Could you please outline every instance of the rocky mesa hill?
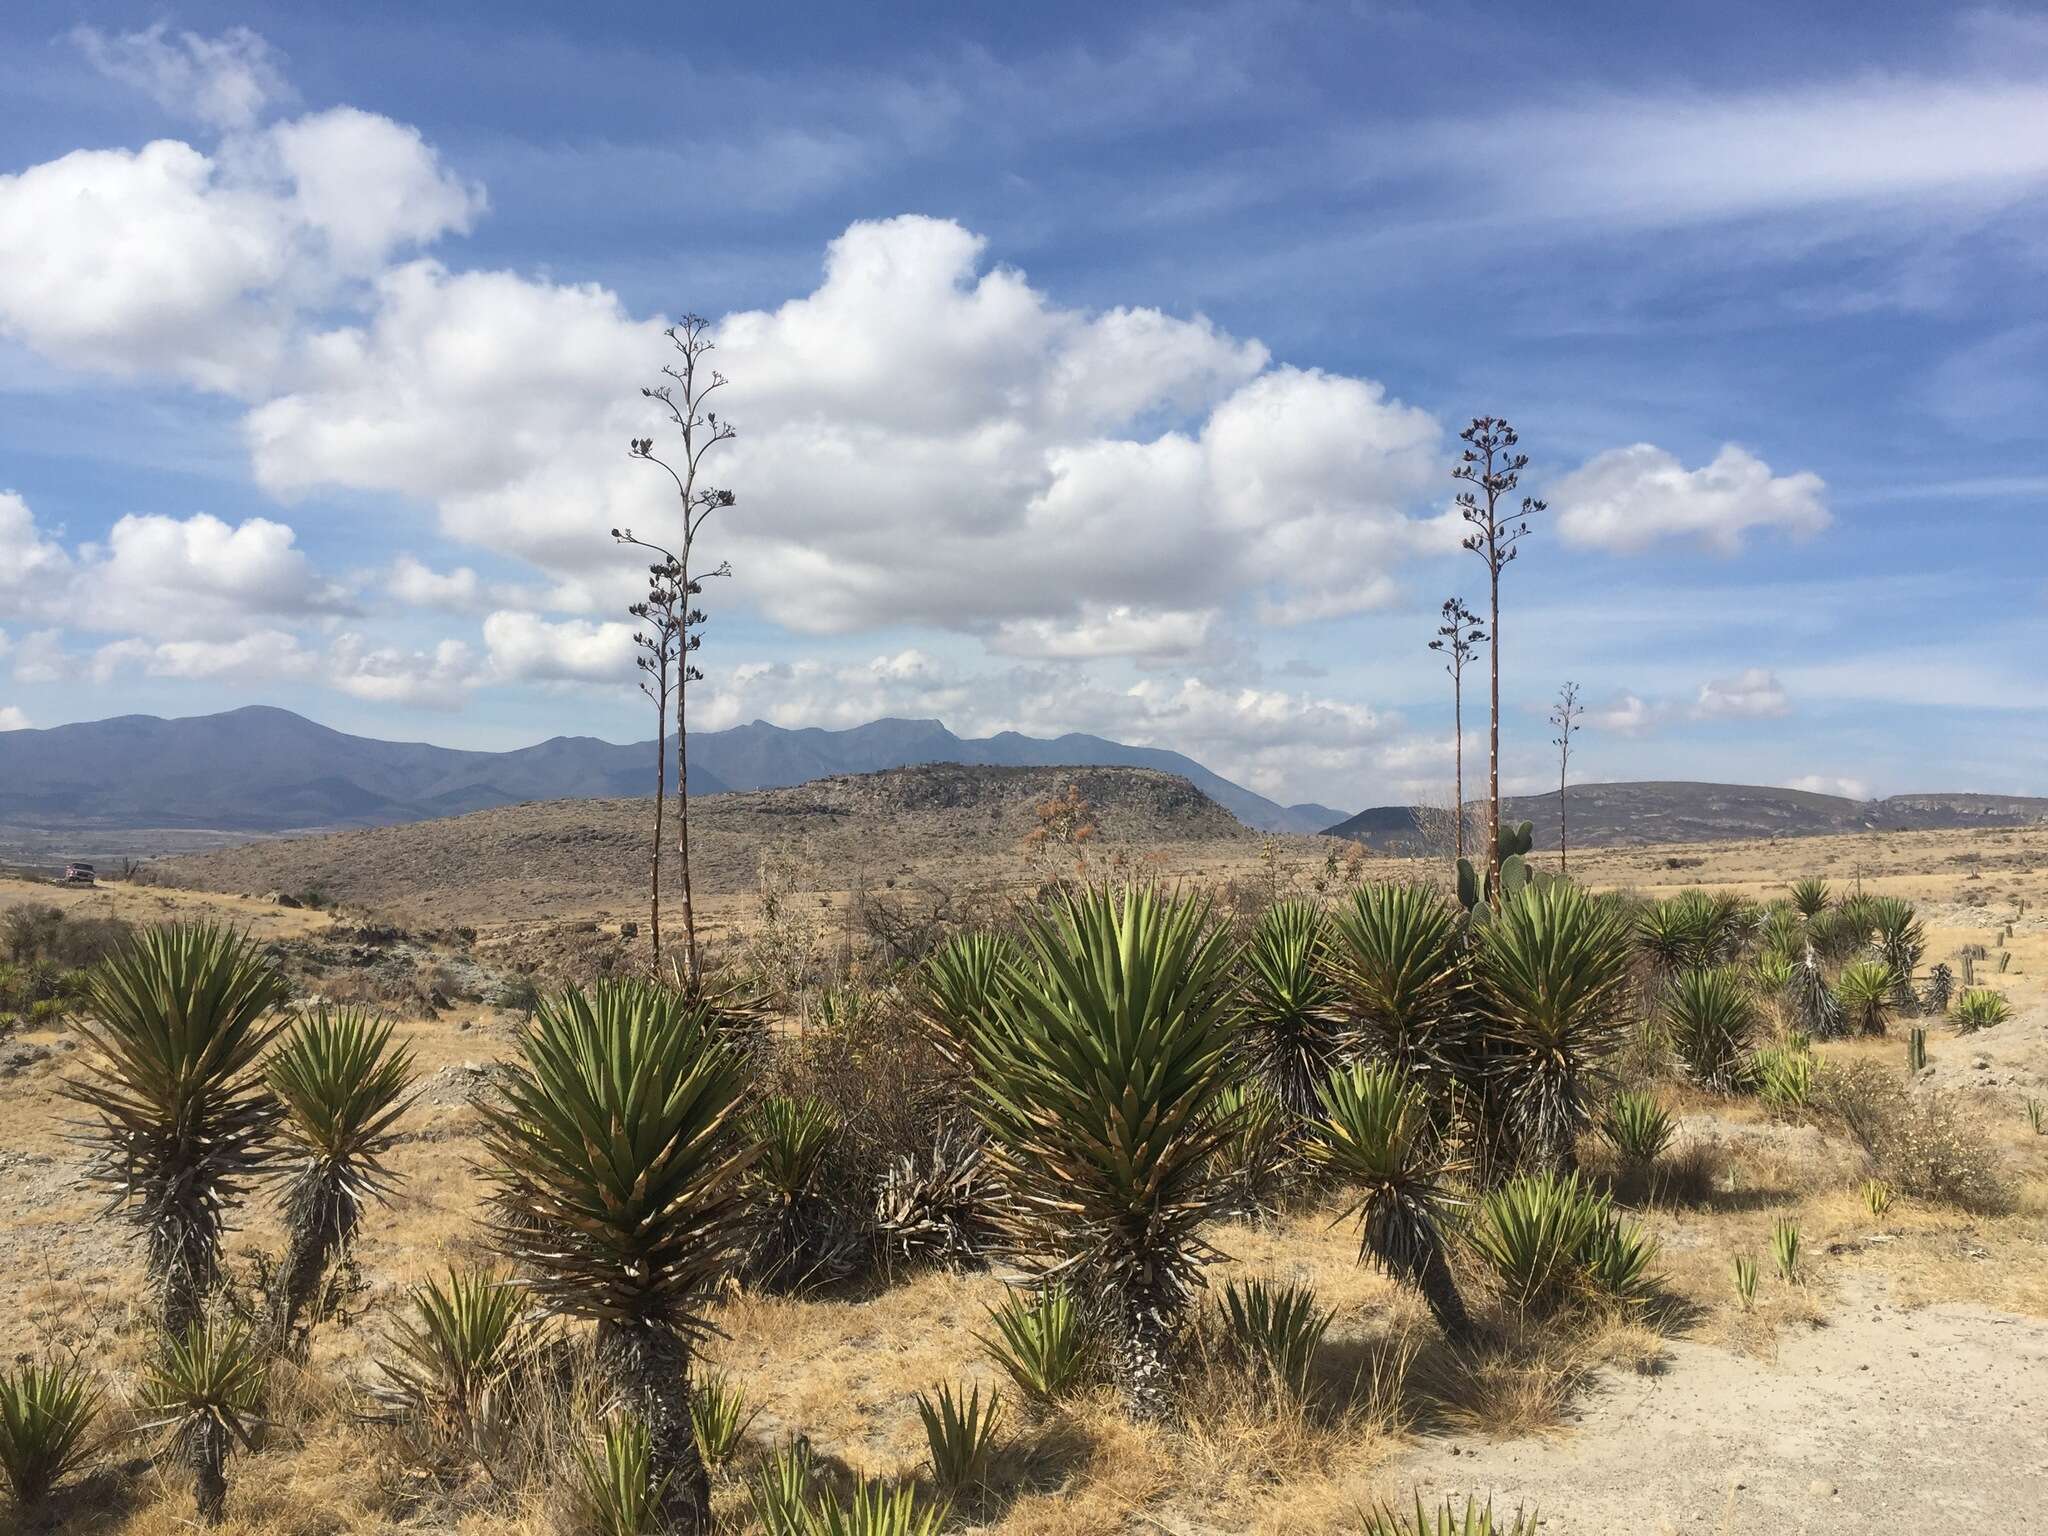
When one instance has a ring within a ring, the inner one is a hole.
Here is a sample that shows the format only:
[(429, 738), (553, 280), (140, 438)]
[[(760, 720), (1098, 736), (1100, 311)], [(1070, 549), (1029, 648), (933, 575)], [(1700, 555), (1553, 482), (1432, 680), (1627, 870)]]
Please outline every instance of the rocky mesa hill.
[[(857, 872), (879, 882), (939, 861), (964, 870), (983, 863), (1021, 873), (1024, 841), (1038, 824), (1037, 807), (1075, 787), (1090, 802), (1096, 833), (1090, 844), (1110, 853), (1177, 843), (1252, 842), (1256, 835), (1184, 778), (1145, 767), (1021, 768), (938, 764), (824, 778), (795, 787), (723, 794), (691, 802), (693, 884), (701, 895), (751, 890), (763, 849), (788, 845), (843, 889)], [(645, 889), (652, 810), (650, 798), (553, 800), (498, 807), (457, 817), (244, 844), (161, 861), (151, 871), (160, 883), (251, 894), (315, 892), (328, 899), (397, 915), (477, 923), (629, 904)]]

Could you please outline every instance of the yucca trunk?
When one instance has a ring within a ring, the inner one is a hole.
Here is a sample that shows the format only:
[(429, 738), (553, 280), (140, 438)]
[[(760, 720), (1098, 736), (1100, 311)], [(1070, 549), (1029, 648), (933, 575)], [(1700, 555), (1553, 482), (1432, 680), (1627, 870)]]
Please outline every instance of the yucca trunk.
[(605, 1323), (599, 1325), (595, 1344), (598, 1363), (619, 1403), (645, 1426), (649, 1437), (649, 1486), (662, 1488), (662, 1515), (667, 1527), (691, 1536), (712, 1530), (709, 1475), (695, 1439), (690, 1410), (691, 1347), (675, 1333), (662, 1327)]
[(207, 1418), (192, 1425), (183, 1435), (182, 1456), (193, 1472), (195, 1508), (202, 1523), (214, 1527), (224, 1522), (227, 1488), (225, 1465), (229, 1447), (229, 1432), (217, 1419)]
[(1160, 1309), (1147, 1298), (1126, 1296), (1116, 1299), (1110, 1370), (1127, 1415), (1138, 1421), (1157, 1422), (1171, 1418), (1174, 1406), (1171, 1388), (1179, 1331), (1162, 1317)]
[(317, 1302), (333, 1259), (348, 1248), (361, 1218), (361, 1205), (336, 1185), (329, 1170), (317, 1166), (306, 1171), (286, 1202), (287, 1242), (271, 1304), (272, 1337), (281, 1346), (287, 1342), (309, 1307)]
[(1428, 1252), (1411, 1277), (1446, 1339), (1455, 1344), (1469, 1343), (1477, 1337), (1477, 1331), (1466, 1308), (1445, 1254), (1440, 1246)]

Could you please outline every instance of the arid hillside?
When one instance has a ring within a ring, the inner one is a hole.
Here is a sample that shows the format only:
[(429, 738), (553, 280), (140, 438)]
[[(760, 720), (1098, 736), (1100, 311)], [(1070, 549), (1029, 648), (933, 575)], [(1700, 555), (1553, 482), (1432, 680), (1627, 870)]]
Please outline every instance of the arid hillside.
[[(693, 872), (698, 892), (713, 898), (752, 890), (763, 851), (786, 846), (842, 891), (864, 879), (878, 884), (940, 862), (958, 877), (1023, 871), (1023, 842), (1039, 824), (1037, 807), (1076, 788), (1088, 803), (1095, 831), (1087, 843), (1103, 857), (1136, 857), (1164, 846), (1256, 847), (1257, 836), (1181, 777), (1141, 768), (1020, 768), (932, 765), (822, 779), (791, 788), (709, 797), (692, 803)], [(495, 808), (455, 818), (244, 845), (162, 862), (154, 871), (161, 883), (227, 892), (301, 894), (381, 912), (473, 924), (626, 907), (645, 889), (652, 806), (646, 799), (545, 801)]]

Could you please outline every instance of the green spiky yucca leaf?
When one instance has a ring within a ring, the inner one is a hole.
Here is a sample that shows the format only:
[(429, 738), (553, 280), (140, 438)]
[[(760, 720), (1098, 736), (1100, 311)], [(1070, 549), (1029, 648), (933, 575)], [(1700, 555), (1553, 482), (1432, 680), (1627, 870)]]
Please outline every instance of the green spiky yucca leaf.
[(1226, 1188), (1226, 1208), (1232, 1214), (1252, 1220), (1272, 1213), (1274, 1200), (1296, 1149), (1291, 1116), (1266, 1080), (1255, 1078), (1228, 1083), (1213, 1099), (1209, 1115), (1229, 1130), (1214, 1154)]
[(955, 934), (933, 951), (920, 966), (916, 993), (924, 1018), (956, 1053), (961, 1049), (964, 1021), (986, 1018), (989, 1000), (1012, 985), (1022, 962), (1022, 953), (1008, 935), (990, 930)]
[(1542, 1311), (1568, 1296), (1581, 1278), (1583, 1259), (1610, 1216), (1608, 1203), (1576, 1174), (1562, 1175), (1547, 1171), (1512, 1178), (1482, 1197), (1468, 1237), (1474, 1249), (1493, 1271), (1509, 1301), (1526, 1310)]
[(1969, 1033), (2004, 1023), (2012, 1017), (2013, 1011), (2009, 1002), (1995, 990), (1983, 987), (1964, 988), (1954, 1001), (1952, 1017), (1958, 1033)]
[(1462, 1066), (1468, 1045), (1461, 1023), (1462, 984), (1458, 965), (1459, 922), (1455, 913), (1437, 894), (1422, 886), (1377, 883), (1364, 886), (1332, 916), (1330, 963), (1365, 1049), (1421, 1080), (1434, 1082)]
[(1875, 956), (1890, 968), (1894, 979), (1893, 1002), (1895, 1006), (1911, 1008), (1918, 1000), (1912, 982), (1925, 952), (1925, 931), (1912, 902), (1894, 896), (1877, 896), (1870, 901), (1875, 922)]
[(922, 1392), (916, 1393), (916, 1403), (925, 1432), (935, 1484), (943, 1491), (954, 1496), (985, 1484), (993, 1451), (1003, 1420), (1000, 1395), (992, 1389), (984, 1400), (980, 1385), (976, 1383), (968, 1394), (956, 1394), (952, 1386), (941, 1384), (935, 1397)]
[(1244, 1018), (1237, 1045), (1246, 1065), (1289, 1113), (1298, 1118), (1314, 1112), (1316, 1085), (1346, 1052), (1348, 1032), (1338, 1011), (1339, 993), (1327, 970), (1328, 921), (1315, 903), (1286, 899), (1269, 907), (1260, 917), (1241, 958)]
[(531, 1319), (531, 1297), (503, 1273), (480, 1268), (450, 1269), (444, 1279), (430, 1279), (410, 1291), (410, 1314), (396, 1316), (386, 1333), (386, 1354), (376, 1362), (380, 1378), (370, 1389), (391, 1419), (418, 1422), (445, 1438), (463, 1442), (478, 1451), (502, 1423), (507, 1386), (534, 1354), (541, 1338)]
[(825, 1497), (812, 1510), (809, 1523), (810, 1536), (939, 1536), (951, 1512), (950, 1503), (930, 1501), (914, 1483), (890, 1483), (862, 1477), (847, 1498)]
[(1519, 1144), (1558, 1167), (1570, 1165), (1574, 1136), (1589, 1123), (1593, 1106), (1608, 1088), (1607, 1060), (1625, 1041), (1632, 1017), (1631, 953), (1626, 912), (1560, 880), (1506, 904), (1483, 932), (1472, 964), (1479, 1004), (1488, 1024), (1486, 1070), (1501, 1097), (1505, 1128)]
[(693, 1429), (700, 1452), (708, 1466), (717, 1467), (729, 1463), (738, 1453), (760, 1409), (749, 1406), (743, 1391), (730, 1375), (722, 1371), (710, 1371), (696, 1384), (691, 1397), (690, 1410)]
[(0, 1464), (20, 1508), (33, 1511), (69, 1475), (94, 1453), (90, 1432), (103, 1397), (87, 1372), (73, 1364), (40, 1365), (30, 1361), (0, 1373)]
[(1811, 919), (1830, 908), (1832, 901), (1831, 889), (1824, 880), (1816, 877), (1807, 877), (1796, 882), (1791, 888), (1791, 900), (1794, 907), (1804, 918)]
[(1336, 1314), (1319, 1306), (1313, 1289), (1306, 1286), (1274, 1286), (1260, 1279), (1228, 1282), (1220, 1299), (1224, 1334), (1236, 1356), (1297, 1401), (1307, 1397), (1315, 1355)]
[(1096, 1341), (1080, 1306), (1066, 1290), (1056, 1287), (1035, 1295), (1017, 1293), (987, 1312), (994, 1332), (977, 1336), (987, 1353), (1002, 1367), (1032, 1406), (1042, 1409), (1093, 1381), (1097, 1370)]
[(756, 1471), (748, 1486), (749, 1503), (766, 1536), (812, 1536), (811, 1491), (814, 1472), (813, 1457), (808, 1441), (801, 1439), (776, 1449)]
[(1762, 1021), (1741, 976), (1732, 966), (1682, 972), (1673, 978), (1664, 1001), (1665, 1034), (1687, 1075), (1696, 1083), (1720, 1092), (1732, 1092), (1743, 1074), (1746, 1058), (1754, 1045)]
[(1896, 986), (1896, 978), (1890, 967), (1882, 961), (1871, 960), (1853, 963), (1845, 967), (1837, 979), (1835, 991), (1845, 1022), (1867, 1034), (1881, 1034), (1886, 1031), (1891, 1013)]
[(1452, 1503), (1447, 1497), (1432, 1511), (1426, 1510), (1417, 1491), (1411, 1515), (1384, 1504), (1363, 1512), (1363, 1536), (1535, 1536), (1539, 1524), (1535, 1516), (1518, 1509), (1511, 1522), (1497, 1521), (1490, 1498), (1483, 1506), (1474, 1495), (1466, 1497), (1461, 1515), (1455, 1511)]
[(286, 1022), (276, 1014), (287, 996), (284, 982), (256, 945), (223, 926), (172, 925), (145, 931), (93, 969), (86, 1015), (75, 1028), (92, 1049), (84, 1076), (63, 1091), (97, 1116), (86, 1137), (96, 1146), (92, 1175), (118, 1188), (113, 1205), (145, 1233), (147, 1269), (160, 1297), (163, 1323), (178, 1334), (199, 1316), (202, 1298), (216, 1286), (226, 1215), (252, 1183), (272, 1171), (281, 1106), (264, 1088), (260, 1056)]
[(654, 1469), (651, 1437), (644, 1420), (623, 1414), (605, 1422), (597, 1450), (578, 1444), (576, 1454), (581, 1483), (579, 1500), (586, 1523), (595, 1536), (647, 1536), (662, 1528), (662, 1506), (668, 1480)]
[(1002, 1218), (1019, 1257), (1041, 1283), (1065, 1279), (1095, 1302), (1117, 1342), (1119, 1380), (1135, 1412), (1164, 1411), (1163, 1386), (1170, 1355), (1206, 1263), (1216, 1256), (1201, 1229), (1228, 1206), (1228, 1190), (1214, 1154), (1234, 1128), (1212, 1108), (1227, 1084), (1238, 1016), (1228, 994), (1235, 946), (1208, 925), (1207, 905), (1145, 887), (1061, 892), (1050, 912), (1032, 915), (1026, 931), (1031, 956), (1012, 987), (991, 998), (982, 1016), (959, 1021), (975, 1081), (976, 1111), (990, 1133), (990, 1154), (1012, 1199)]
[(1307, 1145), (1311, 1157), (1357, 1191), (1345, 1213), (1360, 1217), (1361, 1261), (1369, 1254), (1382, 1269), (1419, 1289), (1448, 1337), (1461, 1340), (1471, 1335), (1471, 1324), (1446, 1260), (1445, 1230), (1462, 1204), (1451, 1181), (1455, 1171), (1419, 1087), (1391, 1064), (1380, 1062), (1350, 1066), (1331, 1075), (1321, 1090), (1322, 1114)]
[(265, 1063), (265, 1080), (286, 1111), (280, 1132), (296, 1165), (288, 1176), (283, 1200), (288, 1247), (280, 1272), (274, 1310), (278, 1333), (287, 1333), (316, 1296), (330, 1264), (351, 1244), (367, 1202), (387, 1198), (394, 1178), (384, 1159), (396, 1141), (396, 1124), (408, 1107), (414, 1057), (409, 1043), (391, 1048), (392, 1024), (356, 1007), (333, 1007), (323, 1002), (295, 1021)]
[(711, 1006), (647, 984), (624, 981), (545, 998), (521, 1040), (521, 1059), (501, 1076), (498, 1097), (479, 1104), (498, 1244), (526, 1270), (532, 1290), (549, 1313), (694, 1337), (708, 1328), (702, 1308), (728, 1268), (746, 1209), (741, 1177), (757, 1149), (734, 1131), (746, 1084), (746, 1064), (719, 1036)]
[(195, 1474), (195, 1504), (204, 1523), (217, 1524), (224, 1518), (226, 1493), (225, 1463), (235, 1445), (253, 1451), (267, 1382), (268, 1358), (242, 1322), (201, 1320), (191, 1323), (182, 1333), (166, 1336), (144, 1372), (140, 1392), (143, 1408), (157, 1416), (143, 1425), (144, 1431), (169, 1430), (172, 1445)]
[(1614, 1094), (1601, 1118), (1599, 1131), (1629, 1165), (1639, 1169), (1651, 1166), (1668, 1147), (1675, 1133), (1674, 1123), (1670, 1114), (1650, 1092), (1636, 1090), (1625, 1090)]

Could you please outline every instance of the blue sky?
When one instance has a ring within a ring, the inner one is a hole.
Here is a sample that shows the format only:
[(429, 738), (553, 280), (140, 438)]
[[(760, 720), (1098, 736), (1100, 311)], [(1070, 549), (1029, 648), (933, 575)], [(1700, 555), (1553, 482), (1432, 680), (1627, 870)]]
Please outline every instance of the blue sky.
[(705, 543), (737, 573), (713, 591), (701, 719), (847, 726), (883, 713), (940, 717), (960, 732), (1081, 730), (1182, 749), (1267, 794), (1351, 807), (1449, 787), (1449, 685), (1425, 645), (1443, 597), (1484, 590), (1449, 510), (1457, 429), (1482, 410), (1513, 419), (1551, 509), (1506, 577), (1505, 770), (1518, 788), (1552, 781), (1548, 701), (1571, 678), (1590, 704), (1574, 776), (2048, 793), (2041, 432), (2048, 376), (2048, 11), (1734, 6), (733, 7), (699, 14), (599, 7), (28, 6), (0, 20), (0, 725), (279, 703), (362, 733), (499, 747), (566, 733), (645, 737), (621, 608), (634, 576), (603, 530), (672, 517), (656, 471), (626, 461), (674, 314), (711, 317), (740, 435), (712, 472), (740, 498)]

